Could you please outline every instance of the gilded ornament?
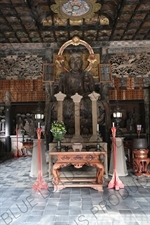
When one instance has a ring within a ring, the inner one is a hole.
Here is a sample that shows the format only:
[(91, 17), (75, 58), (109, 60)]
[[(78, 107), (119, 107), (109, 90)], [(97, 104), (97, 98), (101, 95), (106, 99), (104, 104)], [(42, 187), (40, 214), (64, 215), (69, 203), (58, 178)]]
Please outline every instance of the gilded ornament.
[(72, 38), (72, 42), (74, 42), (72, 44), (76, 46), (80, 44), (80, 38), (76, 36)]
[(77, 26), (82, 25), (83, 20), (82, 19), (78, 20), (71, 20), (70, 18), (70, 25), (74, 26), (77, 25), (75, 26), (79, 25)]
[(100, 25), (109, 25), (109, 19), (106, 17), (102, 15), (102, 16), (99, 17)]
[(101, 8), (101, 4), (100, 3), (96, 3), (96, 0), (67, 0), (69, 1), (63, 0), (55, 0), (55, 4), (54, 4), (51, 6), (51, 10), (55, 13), (57, 13), (60, 18), (63, 19), (79, 20), (87, 18), (91, 18), (93, 17), (95, 12), (96, 12)]
[[(61, 68), (62, 66), (62, 65), (64, 62), (61, 57), (59, 58), (58, 56), (62, 56), (63, 52), (65, 48), (72, 44), (72, 45), (76, 46), (80, 44), (84, 46), (88, 49), (90, 55), (88, 59), (89, 63), (89, 64), (86, 68), (85, 70), (90, 71), (93, 65), (93, 64), (96, 60), (93, 49), (92, 48), (88, 43), (82, 40), (77, 36), (74, 37), (70, 40), (64, 43), (61, 47), (58, 53), (58, 55), (56, 60), (56, 64), (57, 62), (60, 66)], [(67, 71), (67, 70), (65, 67), (64, 69)]]

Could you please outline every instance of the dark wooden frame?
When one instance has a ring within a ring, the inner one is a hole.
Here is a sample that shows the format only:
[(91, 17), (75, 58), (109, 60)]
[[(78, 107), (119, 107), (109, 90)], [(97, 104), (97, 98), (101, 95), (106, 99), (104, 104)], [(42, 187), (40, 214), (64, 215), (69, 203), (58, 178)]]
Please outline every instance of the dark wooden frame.
[(112, 75), (111, 64), (99, 64), (98, 66), (98, 70), (100, 82), (111, 82), (112, 80)]
[(52, 63), (43, 63), (43, 81), (46, 82), (54, 81), (55, 73), (54, 68), (54, 64)]

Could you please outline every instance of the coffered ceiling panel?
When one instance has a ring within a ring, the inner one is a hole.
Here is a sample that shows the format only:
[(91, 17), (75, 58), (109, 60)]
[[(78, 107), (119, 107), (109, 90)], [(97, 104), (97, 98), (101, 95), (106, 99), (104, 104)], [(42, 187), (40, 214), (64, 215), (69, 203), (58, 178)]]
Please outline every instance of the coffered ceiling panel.
[(133, 40), (150, 40), (150, 0), (83, 0), (40, 0), (0, 0), (0, 43), (27, 43), (34, 42), (32, 43), (41, 42), (47, 43), (56, 42), (64, 42), (76, 35), (87, 41), (98, 41)]

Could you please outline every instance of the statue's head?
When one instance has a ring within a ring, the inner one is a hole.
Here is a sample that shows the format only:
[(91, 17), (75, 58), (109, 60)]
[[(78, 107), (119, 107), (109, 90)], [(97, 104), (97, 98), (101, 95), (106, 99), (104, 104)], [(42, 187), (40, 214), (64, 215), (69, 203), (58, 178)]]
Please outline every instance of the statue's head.
[(69, 63), (71, 70), (77, 71), (82, 68), (83, 60), (82, 59), (82, 55), (79, 53), (72, 53), (70, 56)]

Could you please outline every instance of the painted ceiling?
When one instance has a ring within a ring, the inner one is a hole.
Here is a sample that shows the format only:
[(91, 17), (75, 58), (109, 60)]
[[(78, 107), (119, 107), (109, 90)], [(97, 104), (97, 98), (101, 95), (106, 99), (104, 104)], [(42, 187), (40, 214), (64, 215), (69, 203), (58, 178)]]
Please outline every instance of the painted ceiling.
[(94, 41), (109, 41), (132, 40), (150, 40), (150, 0), (81, 0), (16, 0), (0, 0), (0, 43), (42, 43), (65, 42), (77, 35), (79, 37), (87, 42)]

